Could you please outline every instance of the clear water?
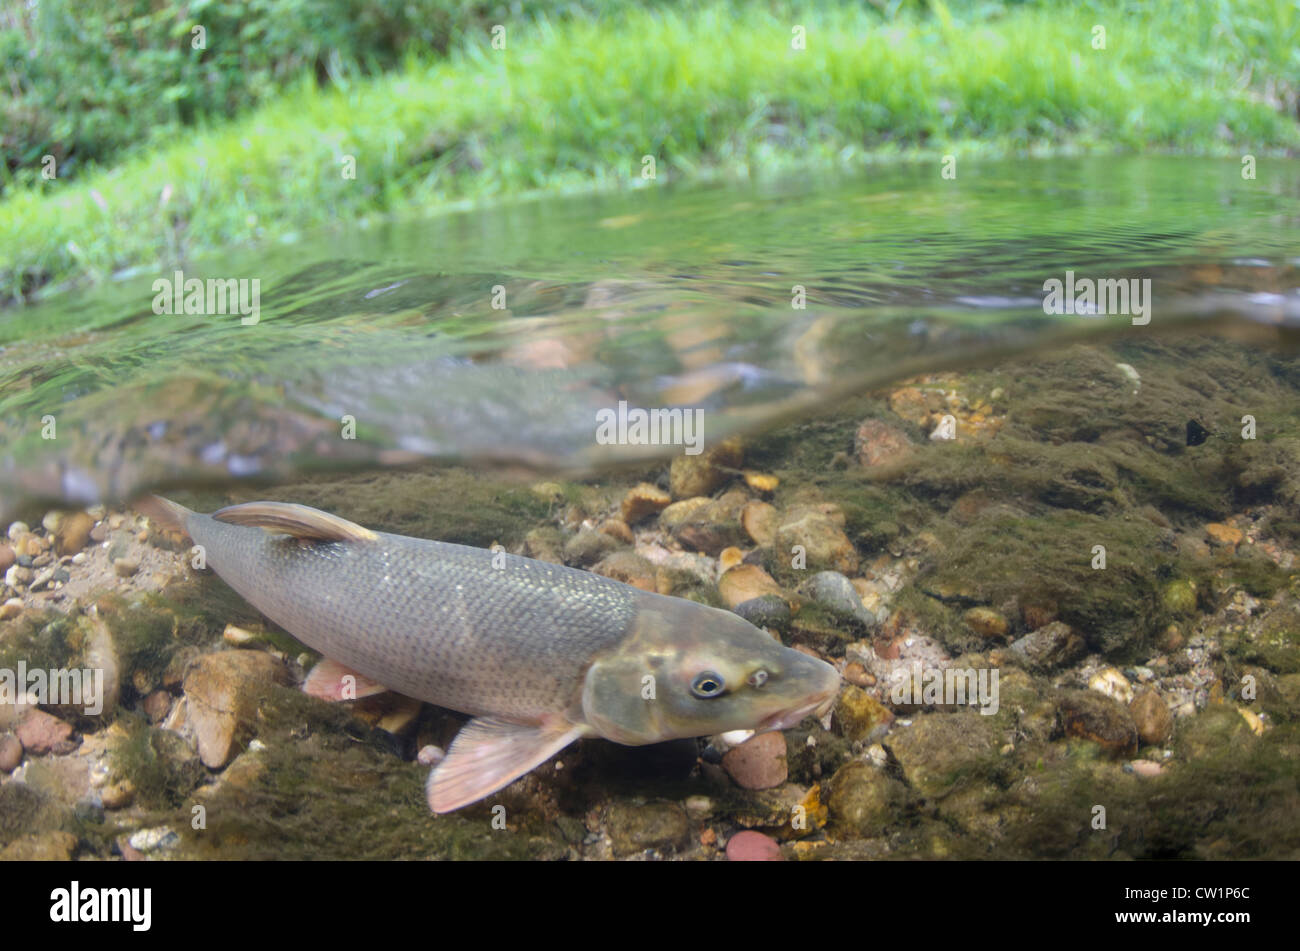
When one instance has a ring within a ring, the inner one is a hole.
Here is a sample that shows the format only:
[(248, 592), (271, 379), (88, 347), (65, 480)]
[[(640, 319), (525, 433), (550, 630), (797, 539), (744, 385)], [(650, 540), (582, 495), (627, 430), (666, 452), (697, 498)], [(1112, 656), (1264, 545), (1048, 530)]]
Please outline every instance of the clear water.
[[(1264, 161), (1255, 180), (1243, 180), (1235, 163), (1175, 157), (965, 164), (953, 181), (928, 166), (879, 168), (849, 180), (642, 190), (635, 193), (539, 201), (345, 233), (324, 239), (177, 263), (186, 277), (260, 280), (260, 319), (246, 326), (237, 315), (157, 315), (153, 283), (174, 268), (118, 275), (112, 284), (0, 314), (0, 512), (53, 503), (81, 504), (123, 498), (150, 486), (288, 476), (303, 470), (393, 464), (421, 457), (506, 462), (573, 471), (672, 451), (671, 447), (599, 445), (594, 438), (596, 412), (625, 398), (631, 405), (704, 407), (708, 440), (835, 403), (839, 397), (912, 374), (1054, 345), (1073, 336), (1142, 335), (1193, 328), (1250, 335), (1267, 344), (1300, 322), (1300, 165)], [(1071, 270), (1081, 277), (1152, 279), (1152, 322), (1138, 327), (1125, 317), (1046, 315), (1043, 282)], [(806, 308), (792, 307), (795, 284), (806, 289)], [(355, 419), (355, 438), (345, 438), (344, 416)]]

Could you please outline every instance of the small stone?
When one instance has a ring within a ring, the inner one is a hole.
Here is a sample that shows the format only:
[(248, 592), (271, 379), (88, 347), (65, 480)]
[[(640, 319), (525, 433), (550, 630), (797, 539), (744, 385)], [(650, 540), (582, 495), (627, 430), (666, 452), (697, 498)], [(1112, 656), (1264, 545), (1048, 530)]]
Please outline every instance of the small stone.
[(859, 463), (864, 467), (869, 468), (898, 462), (908, 457), (915, 449), (907, 435), (897, 428), (877, 419), (867, 419), (860, 424), (855, 437), (855, 450)]
[(165, 690), (155, 690), (147, 695), (142, 704), (143, 709), (151, 723), (157, 724), (165, 720), (171, 709), (172, 699), (171, 695)]
[(764, 501), (752, 500), (742, 508), (740, 517), (743, 530), (755, 544), (766, 547), (774, 543), (779, 511), (772, 505)]
[(582, 528), (565, 542), (562, 549), (564, 561), (569, 565), (586, 566), (594, 564), (610, 552), (620, 547), (622, 543), (612, 536), (587, 528)]
[(831, 780), (827, 807), (832, 828), (840, 832), (867, 838), (881, 835), (894, 820), (906, 792), (905, 787), (881, 769), (861, 760), (852, 760), (837, 771)]
[(742, 563), (744, 559), (744, 553), (738, 548), (733, 546), (723, 549), (719, 554), (719, 570), (724, 573)]
[(894, 730), (885, 743), (901, 767), (909, 784), (926, 797), (935, 798), (946, 794), (959, 784), (977, 782), (968, 766), (984, 761), (1002, 745), (1002, 736), (990, 718), (972, 709), (959, 712), (925, 714), (915, 718), (909, 728)]
[(1141, 777), (1148, 778), (1160, 775), (1164, 770), (1163, 766), (1159, 763), (1151, 760), (1134, 760), (1126, 765), (1125, 769)]
[(53, 580), (55, 572), (55, 568), (46, 568), (35, 575), (30, 585), (30, 590), (34, 592), (42, 589)]
[(723, 601), (728, 607), (733, 609), (739, 604), (764, 595), (781, 595), (782, 589), (775, 580), (759, 566), (750, 564), (740, 564), (724, 573), (719, 581), (718, 588)]
[(20, 521), (16, 521), (8, 526), (7, 535), (10, 541), (15, 542), (22, 536), (28, 534), (30, 530), (29, 526), (25, 523)]
[(757, 735), (726, 753), (722, 759), (722, 766), (737, 785), (747, 789), (766, 789), (781, 785), (788, 777), (787, 749), (784, 735), (779, 732), (770, 732)]
[(700, 795), (687, 797), (684, 804), (687, 814), (693, 821), (705, 821), (711, 817), (714, 809), (713, 802), (709, 797)]
[(136, 789), (129, 779), (125, 778), (105, 787), (101, 793), (101, 801), (105, 809), (113, 810), (127, 807), (133, 803), (136, 795)]
[(973, 607), (965, 612), (964, 619), (967, 625), (980, 636), (991, 639), (1005, 637), (1009, 630), (1009, 623), (1005, 617), (997, 611), (987, 607)]
[(786, 558), (798, 548), (803, 550), (807, 571), (832, 570), (848, 575), (856, 575), (859, 562), (857, 551), (832, 514), (815, 507), (798, 505), (783, 516), (777, 529), (774, 543), (782, 558)]
[(615, 854), (621, 856), (630, 855), (649, 849), (671, 849), (686, 845), (691, 839), (688, 817), (683, 809), (675, 803), (655, 802), (638, 805), (616, 800), (608, 809), (605, 824)]
[(195, 730), (201, 761), (210, 768), (218, 769), (226, 765), (253, 731), (257, 717), (258, 695), (272, 683), (287, 683), (287, 675), (281, 662), (270, 654), (248, 650), (230, 650), (202, 656), (185, 674), (184, 683), (188, 720)]
[(131, 847), (141, 852), (149, 852), (162, 849), (167, 849), (179, 844), (179, 836), (169, 828), (164, 826), (140, 830), (132, 834), (128, 840)]
[(1245, 535), (1240, 529), (1221, 523), (1208, 523), (1205, 528), (1206, 535), (1210, 538), (1211, 544), (1217, 547), (1234, 548), (1241, 543)]
[(894, 714), (872, 695), (856, 686), (850, 686), (842, 690), (834, 705), (834, 719), (842, 736), (851, 741), (870, 741), (878, 731), (882, 732), (894, 719)]
[(8, 545), (0, 544), (0, 573), (5, 572), (15, 563), (16, 555), (12, 547)]
[(767, 494), (774, 492), (781, 482), (776, 476), (762, 473), (752, 470), (744, 470), (743, 477), (748, 487), (757, 492)]
[(790, 624), (792, 613), (788, 604), (781, 596), (774, 594), (766, 594), (739, 603), (732, 609), (735, 614), (757, 627), (782, 631)]
[(1115, 700), (1092, 690), (1063, 690), (1058, 705), (1066, 735), (1096, 742), (1108, 755), (1115, 757), (1130, 757), (1136, 752), (1138, 744), (1138, 732), (1128, 708)]
[(10, 842), (0, 853), (0, 862), (30, 862), (34, 861), (57, 862), (66, 862), (72, 859), (78, 840), (73, 834), (63, 831), (51, 831), (42, 833), (28, 835)]
[(421, 766), (430, 767), (437, 765), (446, 755), (445, 750), (438, 746), (430, 744), (422, 747), (417, 756), (417, 761)]
[(1068, 665), (1081, 658), (1086, 652), (1085, 640), (1068, 625), (1057, 620), (1011, 643), (1010, 649), (1024, 658), (1031, 668), (1044, 672), (1049, 672)]
[(854, 685), (861, 687), (874, 686), (877, 682), (875, 676), (868, 672), (862, 664), (855, 660), (846, 664), (842, 675), (845, 680)]
[(1156, 645), (1159, 650), (1166, 653), (1171, 653), (1179, 650), (1185, 645), (1185, 639), (1179, 626), (1175, 624), (1169, 624), (1158, 637)]
[(88, 513), (78, 511), (71, 513), (62, 518), (57, 531), (54, 532), (55, 538), (54, 545), (56, 553), (61, 556), (75, 554), (85, 548), (90, 540), (90, 534), (96, 522)]
[(635, 537), (627, 522), (621, 519), (613, 518), (606, 520), (600, 524), (598, 531), (611, 536), (628, 545), (632, 545), (635, 541)]
[(1129, 711), (1135, 723), (1141, 742), (1148, 745), (1162, 745), (1170, 739), (1173, 731), (1173, 718), (1167, 705), (1155, 689), (1146, 689), (1130, 702)]
[(81, 565), (85, 563), (88, 559), (87, 554), (83, 551), (72, 556), (71, 560), (72, 564)]
[(591, 568), (593, 572), (650, 592), (656, 592), (656, 569), (649, 561), (630, 549), (623, 549), (609, 553)]
[(114, 562), (114, 570), (117, 576), (124, 578), (133, 576), (139, 570), (139, 562), (133, 559), (121, 559)]
[(741, 466), (743, 458), (742, 444), (737, 437), (730, 437), (699, 454), (674, 456), (670, 465), (670, 490), (673, 499), (680, 499), (710, 495), (730, 479)]
[(754, 830), (743, 830), (735, 834), (728, 840), (725, 852), (728, 861), (784, 861), (778, 842), (768, 836)]
[(76, 747), (72, 740), (73, 726), (41, 710), (29, 709), (17, 726), (16, 736), (26, 751), (33, 754), (43, 754), (53, 752), (64, 752)]
[(0, 607), (0, 620), (6, 620), (14, 618), (21, 614), (24, 606), (23, 601), (19, 598), (14, 597), (7, 600)]
[(6, 571), (4, 578), (5, 585), (17, 591), (23, 589), (30, 582), (33, 577), (33, 571), (29, 568), (16, 563)]
[(628, 491), (621, 504), (621, 512), (623, 520), (628, 526), (633, 525), (650, 516), (661, 512), (673, 501), (668, 493), (649, 483), (641, 483)]
[(23, 746), (17, 737), (9, 732), (0, 736), (0, 772), (7, 774), (12, 772), (21, 763), (23, 755)]
[(1129, 681), (1122, 671), (1114, 667), (1107, 667), (1098, 671), (1091, 676), (1088, 683), (1089, 689), (1099, 692), (1123, 704), (1128, 705), (1133, 701), (1133, 690)]
[(245, 629), (232, 624), (227, 624), (223, 631), (222, 638), (226, 643), (237, 646), (242, 646), (250, 644), (257, 640), (259, 635)]

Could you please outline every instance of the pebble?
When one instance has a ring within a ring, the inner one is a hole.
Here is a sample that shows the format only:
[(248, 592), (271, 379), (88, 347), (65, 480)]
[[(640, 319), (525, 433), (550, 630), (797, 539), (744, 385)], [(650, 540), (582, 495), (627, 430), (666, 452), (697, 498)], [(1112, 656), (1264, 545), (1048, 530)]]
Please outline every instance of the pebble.
[(708, 819), (712, 816), (714, 809), (713, 800), (706, 796), (696, 795), (685, 798), (684, 805), (688, 816), (695, 821), (703, 821)]
[(850, 683), (860, 687), (874, 686), (877, 682), (875, 676), (868, 672), (861, 663), (854, 661), (846, 665), (842, 674), (843, 678)]
[(778, 477), (753, 470), (744, 470), (743, 477), (747, 486), (757, 492), (765, 494), (772, 493), (781, 483)]
[(50, 533), (55, 533), (64, 516), (63, 512), (55, 510), (46, 513), (42, 520), (42, 525), (45, 530)]
[(740, 469), (743, 459), (743, 449), (738, 437), (730, 437), (700, 454), (675, 456), (670, 465), (670, 489), (673, 499), (682, 499), (700, 496), (709, 496)]
[(842, 691), (835, 704), (834, 711), (834, 718), (839, 727), (839, 732), (849, 741), (865, 741), (872, 738), (874, 734), (886, 727), (895, 719), (893, 713), (869, 693), (855, 686), (849, 686)]
[(987, 607), (974, 607), (965, 612), (964, 619), (967, 625), (980, 636), (987, 638), (1001, 638), (1006, 636), (1009, 630), (1009, 624), (1006, 618), (997, 611)]
[(725, 852), (728, 861), (782, 861), (783, 857), (777, 842), (768, 836), (752, 830), (745, 830), (736, 833), (728, 840)]
[(763, 501), (751, 500), (741, 510), (740, 519), (742, 527), (751, 540), (757, 545), (766, 547), (773, 545), (779, 512), (773, 505)]
[(30, 585), (30, 591), (37, 591), (44, 587), (53, 579), (55, 572), (55, 568), (48, 568), (38, 573), (33, 579)]
[(1161, 745), (1169, 739), (1173, 730), (1173, 718), (1165, 702), (1155, 689), (1146, 689), (1129, 703), (1129, 711), (1133, 718), (1142, 742), (1149, 745)]
[(16, 542), (22, 536), (31, 532), (29, 527), (25, 522), (17, 521), (9, 525), (7, 532), (7, 536), (10, 541)]
[(23, 752), (23, 746), (17, 737), (9, 732), (0, 736), (0, 772), (10, 773), (19, 766), (22, 760)]
[(130, 846), (141, 852), (149, 852), (154, 850), (171, 848), (179, 843), (179, 836), (168, 827), (162, 826), (153, 828), (140, 830), (132, 834), (128, 840)]
[(1125, 765), (1125, 770), (1142, 777), (1151, 777), (1159, 775), (1164, 771), (1164, 767), (1159, 763), (1152, 760), (1134, 760)]
[(1112, 667), (1107, 667), (1098, 671), (1091, 676), (1088, 683), (1089, 689), (1099, 692), (1123, 704), (1131, 704), (1134, 696), (1132, 687), (1125, 675), (1118, 669)]
[(1107, 754), (1115, 757), (1130, 756), (1136, 752), (1138, 743), (1137, 728), (1127, 707), (1117, 701), (1094, 690), (1069, 690), (1061, 693), (1059, 707), (1066, 735), (1096, 742)]
[(15, 597), (7, 600), (0, 607), (0, 620), (7, 620), (16, 617), (22, 612), (24, 604), (22, 600)]
[(70, 514), (63, 518), (55, 532), (55, 551), (60, 555), (71, 555), (79, 552), (86, 547), (90, 540), (95, 521), (88, 513), (79, 511)]
[(170, 694), (164, 690), (155, 690), (146, 696), (142, 705), (145, 713), (151, 723), (157, 724), (164, 720), (171, 709), (172, 699)]
[(73, 726), (41, 710), (31, 709), (26, 714), (16, 729), (17, 737), (27, 751), (34, 754), (71, 751)]
[(718, 583), (719, 594), (728, 608), (734, 609), (742, 603), (766, 595), (780, 595), (782, 590), (778, 583), (760, 566), (742, 563), (724, 573)]
[(0, 545), (0, 572), (5, 572), (15, 563), (16, 555), (12, 547), (5, 545)]
[(133, 559), (120, 559), (114, 562), (114, 571), (120, 577), (125, 578), (133, 576), (139, 570), (139, 562)]
[(781, 785), (788, 777), (787, 749), (784, 735), (779, 732), (769, 732), (755, 736), (724, 754), (722, 761), (723, 768), (736, 784), (746, 789), (766, 789)]
[(738, 603), (732, 610), (740, 617), (757, 627), (782, 630), (790, 623), (792, 617), (790, 608), (783, 598), (775, 594), (767, 594)]
[(421, 766), (430, 767), (437, 765), (446, 755), (445, 750), (438, 746), (430, 744), (421, 748), (417, 756), (417, 761)]
[(903, 431), (880, 420), (874, 419), (867, 419), (860, 424), (855, 437), (855, 450), (860, 465), (867, 468), (893, 463), (906, 458), (913, 452), (913, 444)]
[(630, 526), (652, 515), (656, 515), (670, 504), (671, 498), (668, 493), (649, 483), (641, 483), (628, 491), (622, 501), (620, 509), (623, 521)]
[(122, 779), (105, 787), (101, 793), (101, 801), (105, 809), (113, 810), (127, 807), (134, 802), (136, 790), (132, 782), (128, 779)]
[(5, 585), (17, 591), (26, 586), (33, 576), (32, 570), (21, 565), (15, 564), (6, 571), (4, 578)]

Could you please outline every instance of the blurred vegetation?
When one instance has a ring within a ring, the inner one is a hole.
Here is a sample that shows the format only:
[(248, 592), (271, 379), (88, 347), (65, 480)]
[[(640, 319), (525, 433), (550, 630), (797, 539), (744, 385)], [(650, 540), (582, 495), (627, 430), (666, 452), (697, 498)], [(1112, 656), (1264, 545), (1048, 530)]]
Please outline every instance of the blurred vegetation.
[[(719, 170), (742, 175), (793, 167), (852, 166), (875, 156), (1167, 150), (1223, 155), (1294, 153), (1299, 148), (1300, 0), (1200, 0), (1196, 2), (990, 3), (827, 2), (810, 9), (784, 2), (651, 5), (631, 2), (468, 4), (431, 0), (385, 5), (349, 0), (163, 3), (38, 0), (0, 15), (0, 81), (14, 94), (3, 102), (5, 197), (0, 203), (0, 304), (29, 298), (34, 291), (66, 279), (102, 278), (119, 268), (170, 265), (203, 250), (364, 221), (367, 216), (543, 189), (636, 186), (645, 154), (656, 157), (658, 183)], [(507, 50), (492, 50), (489, 31), (498, 21), (507, 27)], [(40, 158), (60, 158), (57, 179), (41, 178)], [(207, 27), (207, 50), (191, 48), (194, 23)], [(807, 29), (807, 49), (790, 48), (795, 23)], [(355, 180), (340, 172), (346, 156), (356, 157)], [(1092, 46), (1097, 24), (1106, 28), (1105, 50)]]
[[(562, 16), (594, 12), (610, 3), (470, 2), (463, 0), (409, 0), (393, 4), (364, 0), (192, 0), (4, 0), (0, 8), (0, 83), (9, 95), (0, 101), (0, 147), (5, 159), (6, 185), (38, 180), (42, 155), (54, 155), (61, 179), (73, 178), (88, 164), (110, 162), (203, 119), (230, 118), (267, 100), (290, 84), (306, 78), (318, 86), (347, 86), (352, 80), (398, 68), (408, 56), (441, 57), (468, 35), (484, 35), (493, 24), (516, 21), (542, 10)], [(201, 44), (193, 32), (198, 25), (205, 31)]]

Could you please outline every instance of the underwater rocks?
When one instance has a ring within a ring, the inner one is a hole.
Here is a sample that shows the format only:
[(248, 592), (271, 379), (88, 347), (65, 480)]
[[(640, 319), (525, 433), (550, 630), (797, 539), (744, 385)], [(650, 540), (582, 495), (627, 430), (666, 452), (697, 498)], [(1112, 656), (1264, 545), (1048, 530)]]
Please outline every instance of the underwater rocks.
[[(756, 565), (742, 563), (724, 573), (718, 583), (718, 589), (724, 603), (733, 610), (743, 603), (768, 596), (773, 596), (783, 601), (783, 589), (766, 571)], [(788, 617), (789, 611), (788, 605), (786, 611)]]
[(907, 435), (897, 428), (877, 419), (867, 419), (861, 423), (855, 436), (855, 454), (860, 464), (866, 468), (887, 465), (907, 458), (915, 448)]
[(861, 760), (853, 760), (839, 769), (831, 779), (827, 806), (831, 828), (838, 834), (867, 838), (881, 835), (897, 819), (899, 807), (906, 798), (906, 788), (884, 770)]
[(779, 515), (778, 511), (772, 504), (759, 500), (751, 500), (745, 504), (740, 513), (741, 525), (748, 537), (759, 547), (769, 547), (774, 544)]
[(604, 827), (611, 840), (614, 854), (621, 857), (633, 855), (651, 849), (677, 849), (686, 846), (690, 837), (689, 821), (685, 810), (675, 803), (652, 802), (639, 805), (617, 800), (609, 806), (605, 816)]
[(1159, 746), (1167, 742), (1172, 734), (1174, 725), (1173, 718), (1167, 706), (1157, 691), (1148, 688), (1135, 697), (1129, 705), (1129, 711), (1135, 724), (1139, 738), (1143, 744)]
[(869, 742), (874, 740), (887, 729), (894, 719), (894, 714), (883, 704), (868, 692), (856, 686), (848, 686), (841, 690), (833, 710), (834, 721), (838, 726), (839, 731), (847, 740)]
[(793, 556), (800, 559), (805, 569), (810, 571), (831, 570), (847, 575), (856, 575), (859, 564), (859, 556), (856, 549), (843, 530), (844, 516), (833, 507), (798, 505), (783, 513), (775, 533), (774, 544), (783, 564), (788, 564)]
[(1130, 758), (1136, 753), (1138, 745), (1138, 729), (1127, 707), (1116, 700), (1093, 690), (1065, 690), (1058, 699), (1058, 709), (1066, 736), (1087, 740), (1096, 744), (1109, 756), (1116, 758)]
[(668, 493), (649, 483), (641, 483), (627, 492), (620, 506), (623, 522), (632, 527), (652, 515), (657, 515), (671, 503), (672, 499)]
[(926, 798), (935, 798), (947, 794), (959, 784), (968, 785), (986, 782), (980, 767), (996, 755), (1002, 741), (992, 718), (973, 711), (950, 712), (918, 716), (909, 727), (893, 732), (884, 744), (900, 765), (909, 784)]
[(0, 734), (0, 773), (10, 773), (21, 764), (23, 753), (23, 745), (16, 735), (10, 733)]
[(778, 843), (767, 835), (751, 830), (744, 830), (734, 834), (727, 842), (725, 853), (728, 861), (782, 861), (783, 857)]
[(743, 461), (743, 451), (741, 441), (735, 437), (731, 437), (696, 455), (682, 455), (674, 457), (670, 465), (669, 481), (672, 499), (680, 499), (710, 495), (740, 471)]
[(71, 725), (41, 710), (30, 708), (20, 717), (16, 731), (16, 738), (27, 752), (38, 755), (53, 753), (57, 754), (70, 752), (78, 746), (73, 737), (74, 730)]
[(745, 789), (769, 789), (780, 785), (788, 779), (787, 746), (783, 732), (769, 732), (756, 735), (725, 753), (722, 758), (722, 767), (737, 785)]
[(186, 674), (184, 684), (187, 722), (194, 732), (201, 761), (210, 768), (218, 769), (226, 765), (244, 742), (252, 735), (256, 720), (258, 698), (266, 687), (274, 683), (287, 684), (288, 678), (282, 662), (269, 654), (250, 650), (232, 650), (202, 656)]
[(1083, 658), (1087, 649), (1084, 639), (1069, 625), (1059, 621), (1055, 621), (1013, 642), (1009, 649), (1021, 657), (1032, 670), (1046, 673), (1054, 671), (1074, 663)]

